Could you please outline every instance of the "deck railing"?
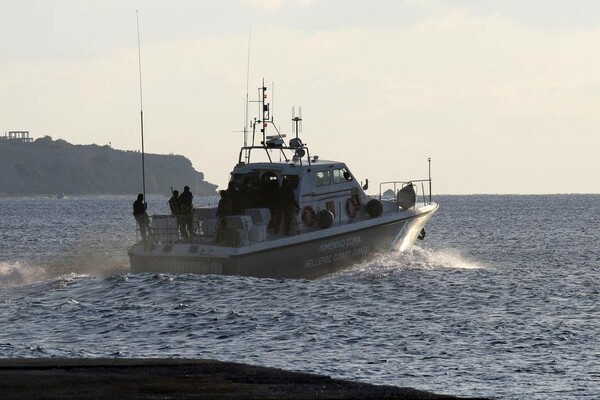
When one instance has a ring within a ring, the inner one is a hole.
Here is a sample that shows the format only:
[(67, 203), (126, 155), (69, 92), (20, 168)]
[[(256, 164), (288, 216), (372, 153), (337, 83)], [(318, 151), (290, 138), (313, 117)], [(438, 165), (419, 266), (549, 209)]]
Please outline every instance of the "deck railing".
[[(396, 200), (398, 191), (409, 185), (413, 185), (417, 196), (417, 202), (427, 205), (432, 203), (432, 192), (431, 179), (417, 179), (419, 180), (403, 181), (391, 181), (381, 182), (379, 186), (379, 194), (378, 196), (379, 200)], [(386, 196), (386, 193), (391, 190), (393, 191), (393, 197)]]

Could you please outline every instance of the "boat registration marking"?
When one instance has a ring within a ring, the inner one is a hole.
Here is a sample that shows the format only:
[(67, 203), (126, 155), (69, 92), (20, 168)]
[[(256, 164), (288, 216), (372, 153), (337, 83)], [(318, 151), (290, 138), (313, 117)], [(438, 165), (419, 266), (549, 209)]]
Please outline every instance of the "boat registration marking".
[(320, 253), (327, 252), (351, 246), (356, 246), (361, 244), (361, 235), (351, 237), (334, 240), (327, 242), (321, 244), (319, 250)]
[(343, 260), (363, 256), (369, 253), (370, 247), (369, 245), (359, 247), (355, 248), (341, 251), (335, 253), (307, 259), (304, 262), (304, 268), (310, 268)]

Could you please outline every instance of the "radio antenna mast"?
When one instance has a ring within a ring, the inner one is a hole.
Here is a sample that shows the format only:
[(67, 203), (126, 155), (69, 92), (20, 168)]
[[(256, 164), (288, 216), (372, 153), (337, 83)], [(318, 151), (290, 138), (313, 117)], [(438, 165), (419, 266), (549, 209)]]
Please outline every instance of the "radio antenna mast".
[(142, 190), (144, 198), (144, 202), (146, 202), (145, 177), (145, 160), (144, 141), (143, 118), (143, 106), (142, 83), (141, 53), (140, 37), (139, 20), (139, 14), (137, 9), (136, 12), (137, 35), (138, 43), (138, 57), (139, 75), (140, 109), (140, 117), (141, 139), (141, 145), (142, 167)]
[(300, 115), (296, 116), (296, 108), (292, 106), (292, 133), (295, 134), (296, 139), (300, 138), (299, 137), (299, 134), (302, 133), (302, 107), (298, 107), (299, 114)]
[[(248, 109), (249, 103), (249, 85), (250, 63), (251, 37), (251, 29), (250, 27), (248, 37), (248, 49), (247, 62), (246, 91), (245, 110), (244, 133), (244, 147), (247, 147), (248, 133), (248, 125), (249, 113)], [(246, 161), (248, 164), (249, 160), (250, 154), (248, 150), (246, 150)]]

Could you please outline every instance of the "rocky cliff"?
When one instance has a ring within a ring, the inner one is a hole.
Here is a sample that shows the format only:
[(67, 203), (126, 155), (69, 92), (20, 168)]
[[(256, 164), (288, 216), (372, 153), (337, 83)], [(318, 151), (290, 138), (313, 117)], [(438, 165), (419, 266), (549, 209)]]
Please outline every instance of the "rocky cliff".
[[(64, 193), (69, 195), (86, 194), (135, 194), (141, 191), (141, 157), (140, 152), (116, 150), (108, 146), (88, 145), (74, 145), (62, 140), (55, 140), (47, 136), (28, 143), (11, 140), (0, 140), (0, 195), (40, 195)], [(171, 187), (181, 190), (185, 184), (190, 187), (195, 196), (215, 195), (217, 186), (205, 181), (202, 173), (195, 170), (187, 158), (177, 155), (145, 154), (146, 176), (146, 194), (157, 193), (169, 194)]]

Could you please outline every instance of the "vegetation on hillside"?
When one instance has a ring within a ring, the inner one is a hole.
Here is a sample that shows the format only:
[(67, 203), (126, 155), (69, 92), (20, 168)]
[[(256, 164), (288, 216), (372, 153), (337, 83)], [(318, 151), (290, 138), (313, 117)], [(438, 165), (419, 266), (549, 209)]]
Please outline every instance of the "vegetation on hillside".
[[(142, 187), (141, 156), (139, 152), (116, 150), (108, 146), (88, 145), (73, 145), (61, 139), (53, 140), (49, 135), (30, 143), (8, 140), (0, 140), (0, 195), (36, 195), (64, 193), (69, 194), (134, 194), (140, 192)], [(217, 186), (205, 181), (203, 173), (196, 171), (188, 159), (179, 155), (145, 154), (146, 192), (170, 194), (170, 187), (181, 189), (187, 184), (196, 196), (215, 195)]]

